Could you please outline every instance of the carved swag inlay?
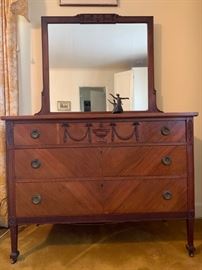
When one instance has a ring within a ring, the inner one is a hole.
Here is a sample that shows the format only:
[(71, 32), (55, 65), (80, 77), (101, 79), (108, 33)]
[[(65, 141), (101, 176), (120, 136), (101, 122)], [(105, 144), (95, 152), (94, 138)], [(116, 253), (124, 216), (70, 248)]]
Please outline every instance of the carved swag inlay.
[(63, 143), (66, 143), (72, 141), (77, 142), (81, 142), (86, 140), (87, 138), (88, 143), (92, 143), (92, 135), (96, 137), (96, 142), (107, 143), (108, 135), (109, 134), (111, 134), (109, 143), (114, 142), (115, 142), (116, 138), (117, 138), (122, 141), (127, 141), (133, 139), (137, 142), (139, 141), (139, 129), (138, 131), (139, 122), (137, 122), (131, 123), (132, 131), (124, 136), (120, 134), (117, 130), (117, 124), (115, 123), (110, 123), (106, 129), (106, 125), (105, 125), (101, 122), (98, 127), (92, 126), (94, 125), (90, 123), (86, 123), (81, 129), (83, 129), (83, 134), (79, 137), (76, 135), (72, 128), (73, 126), (78, 124), (63, 123), (62, 126), (63, 130), (64, 128), (63, 139)]
[(114, 123), (111, 124), (112, 128), (112, 142), (114, 141), (115, 137), (115, 136), (121, 140), (127, 141), (128, 140), (132, 139), (134, 137), (136, 140), (137, 142), (139, 138), (138, 126), (139, 124), (138, 122), (134, 122), (133, 124), (132, 122), (132, 126), (133, 128), (131, 134), (125, 136), (121, 136), (120, 133), (119, 135), (116, 129), (116, 124)]
[(96, 141), (98, 142), (107, 143), (107, 138), (106, 138), (108, 134), (111, 130), (110, 128), (105, 128), (103, 125), (103, 123), (100, 123), (99, 126), (99, 128), (94, 128), (92, 129), (93, 133), (96, 137)]
[(70, 128), (71, 130), (71, 126), (68, 123), (62, 124), (62, 126), (64, 129), (63, 142), (65, 143), (70, 139), (74, 141), (79, 142), (85, 140), (87, 137), (90, 144), (91, 140), (91, 129), (90, 131), (91, 124), (87, 123), (86, 126), (86, 130), (83, 136), (79, 137), (81, 138), (76, 137), (72, 134), (71, 133)]

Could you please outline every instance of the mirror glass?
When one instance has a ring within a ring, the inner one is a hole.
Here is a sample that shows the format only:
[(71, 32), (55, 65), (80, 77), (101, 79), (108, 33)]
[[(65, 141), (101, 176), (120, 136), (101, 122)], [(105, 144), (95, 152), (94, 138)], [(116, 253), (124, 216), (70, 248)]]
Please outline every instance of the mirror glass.
[(113, 107), (113, 98), (110, 94), (116, 95), (118, 92), (121, 97), (126, 97), (130, 98), (122, 101), (124, 111), (141, 111), (148, 110), (148, 36), (146, 23), (142, 23), (90, 24), (75, 24), (67, 23), (61, 24), (53, 23), (48, 25), (49, 72), (50, 106), (50, 111), (55, 112), (70, 111), (74, 112), (81, 111), (112, 111)]

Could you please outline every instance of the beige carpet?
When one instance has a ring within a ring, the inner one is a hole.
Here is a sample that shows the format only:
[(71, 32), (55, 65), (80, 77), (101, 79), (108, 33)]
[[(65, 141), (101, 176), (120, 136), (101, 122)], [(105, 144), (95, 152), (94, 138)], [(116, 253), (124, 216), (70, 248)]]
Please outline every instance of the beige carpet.
[(154, 222), (135, 223), (114, 225), (98, 225), (94, 226), (90, 225), (56, 225), (24, 226), (20, 227), (19, 240), (19, 249), (21, 253), (16, 264), (11, 265), (9, 260), (10, 246), (9, 233), (0, 239), (0, 270), (7, 270), (11, 269), (20, 270), (28, 270), (33, 269), (42, 270), (61, 270), (65, 269), (72, 270), (148, 270), (187, 270), (202, 270), (202, 220), (196, 220), (195, 240), (196, 254), (193, 258), (188, 256), (185, 248), (186, 234), (186, 225), (184, 221)]

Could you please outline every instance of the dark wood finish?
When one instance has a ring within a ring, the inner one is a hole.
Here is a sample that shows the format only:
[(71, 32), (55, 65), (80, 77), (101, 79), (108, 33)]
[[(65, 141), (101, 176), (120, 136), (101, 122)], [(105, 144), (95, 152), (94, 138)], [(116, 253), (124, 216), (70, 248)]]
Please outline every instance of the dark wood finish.
[[(187, 212), (187, 197), (186, 180), (182, 179), (172, 180), (164, 178), (165, 179), (146, 179), (142, 180), (108, 181), (104, 182), (104, 197), (105, 199), (104, 210), (106, 214), (113, 213), (123, 214), (134, 213), (139, 213), (178, 212)], [(170, 191), (172, 195), (172, 199), (165, 199), (163, 195), (166, 191)], [(155, 192), (152, 191), (155, 186)]]
[[(68, 178), (66, 179), (76, 178), (80, 179), (84, 178), (113, 177), (118, 176), (122, 177), (147, 176), (187, 176), (186, 146), (168, 146), (133, 146), (128, 147), (124, 146), (120, 147), (110, 147), (106, 148), (101, 146), (97, 148), (93, 147), (68, 148), (26, 149), (19, 149), (14, 151), (15, 165), (15, 173), (16, 179), (25, 179), (30, 178), (30, 174), (33, 179), (39, 178)], [(164, 164), (162, 159), (169, 156), (171, 159), (171, 164)], [(38, 166), (33, 166), (32, 161), (37, 161)], [(148, 164), (146, 168), (145, 164)]]
[(116, 14), (81, 14), (74, 16), (48, 16), (42, 17), (41, 21), (42, 29), (42, 48), (43, 70), (43, 80), (42, 103), (41, 111), (37, 114), (46, 114), (50, 113), (50, 105), (49, 82), (49, 59), (48, 36), (48, 24), (61, 24), (63, 23), (68, 24), (104, 24), (129, 23), (133, 23), (135, 24), (140, 23), (144, 23), (147, 25), (148, 35), (148, 88), (148, 112), (154, 112), (159, 111), (156, 105), (156, 92), (154, 88), (154, 56), (153, 33), (153, 16), (120, 16)]
[[(14, 156), (16, 161), (15, 164), (15, 175), (17, 179), (24, 178), (30, 178), (30, 174), (33, 179), (38, 178), (68, 178), (75, 177), (79, 178), (88, 177), (101, 177), (101, 161), (99, 149), (93, 148), (67, 148), (69, 149), (61, 148), (50, 148), (46, 149), (23, 149), (15, 150)], [(42, 164), (37, 168), (33, 168), (30, 163), (34, 160), (38, 160)]]
[[(75, 216), (86, 215), (88, 216), (103, 213), (103, 207), (102, 184), (97, 181), (85, 181), (47, 182), (47, 178), (41, 183), (17, 183), (16, 188), (16, 198), (17, 196), (16, 213), (18, 217), (53, 216)], [(41, 194), (41, 202), (38, 204), (32, 204), (32, 197), (36, 194)]]
[[(20, 124), (16, 124), (14, 130), (14, 141), (15, 145), (35, 145), (43, 144), (41, 145), (51, 144), (55, 144), (59, 143), (59, 139), (57, 131), (57, 124), (48, 124), (50, 123), (44, 124), (38, 123), (34, 123), (34, 125), (32, 124), (26, 124), (28, 125)], [(38, 131), (38, 137), (37, 135), (33, 136), (33, 134), (37, 134)]]
[(11, 225), (10, 227), (11, 243), (11, 253), (10, 255), (11, 263), (15, 263), (16, 262), (19, 255), (20, 254), (18, 250), (18, 226), (14, 225)]
[[(103, 175), (106, 176), (113, 177), (118, 176), (122, 177), (145, 176), (177, 176), (187, 176), (186, 148), (187, 147), (181, 146), (146, 146), (142, 146), (128, 147), (116, 147), (103, 149), (103, 156), (102, 160), (103, 164)], [(165, 165), (162, 160), (163, 158), (169, 156), (171, 159), (171, 165)]]
[(194, 254), (193, 234), (194, 218), (194, 174), (193, 151), (193, 118), (197, 113), (150, 113), (125, 113), (118, 115), (113, 115), (108, 113), (82, 114), (82, 113), (13, 117), (2, 117), (6, 120), (7, 140), (7, 173), (9, 205), (9, 225), (11, 229), (11, 262), (16, 262), (19, 253), (17, 246), (17, 228), (19, 224), (30, 223), (76, 223), (117, 222), (164, 219), (185, 219), (187, 223), (187, 249), (190, 256)]
[[(28, 183), (18, 182), (16, 185), (16, 215), (20, 217), (65, 216), (84, 216), (107, 214), (120, 214), (137, 213), (180, 212), (187, 212), (187, 186), (186, 179), (169, 180), (165, 178), (165, 179), (124, 180), (82, 181), (70, 181), (50, 182), (46, 180), (37, 183), (35, 182)], [(41, 201), (37, 204), (32, 203), (32, 197), (38, 193), (41, 197)], [(168, 189), (172, 195), (172, 199), (165, 199), (163, 195)], [(151, 191), (155, 185), (155, 192)]]

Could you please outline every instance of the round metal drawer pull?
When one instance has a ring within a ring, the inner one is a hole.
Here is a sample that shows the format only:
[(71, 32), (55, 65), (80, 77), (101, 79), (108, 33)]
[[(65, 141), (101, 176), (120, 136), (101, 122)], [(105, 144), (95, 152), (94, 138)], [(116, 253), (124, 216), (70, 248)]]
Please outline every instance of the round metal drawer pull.
[(36, 159), (31, 161), (31, 166), (33, 169), (37, 169), (40, 168), (41, 164), (40, 160)]
[(170, 156), (166, 156), (162, 158), (161, 161), (163, 165), (167, 166), (171, 165), (172, 161), (171, 157)]
[(165, 200), (171, 200), (173, 196), (171, 192), (169, 191), (165, 191), (165, 193), (164, 191), (162, 195)]
[(170, 129), (167, 127), (165, 126), (161, 128), (161, 133), (163, 136), (167, 136), (170, 135)]
[(40, 204), (42, 200), (42, 199), (40, 194), (36, 194), (32, 196), (32, 203), (36, 205)]
[(40, 137), (40, 133), (39, 130), (35, 129), (31, 131), (31, 137), (34, 139), (36, 139)]

